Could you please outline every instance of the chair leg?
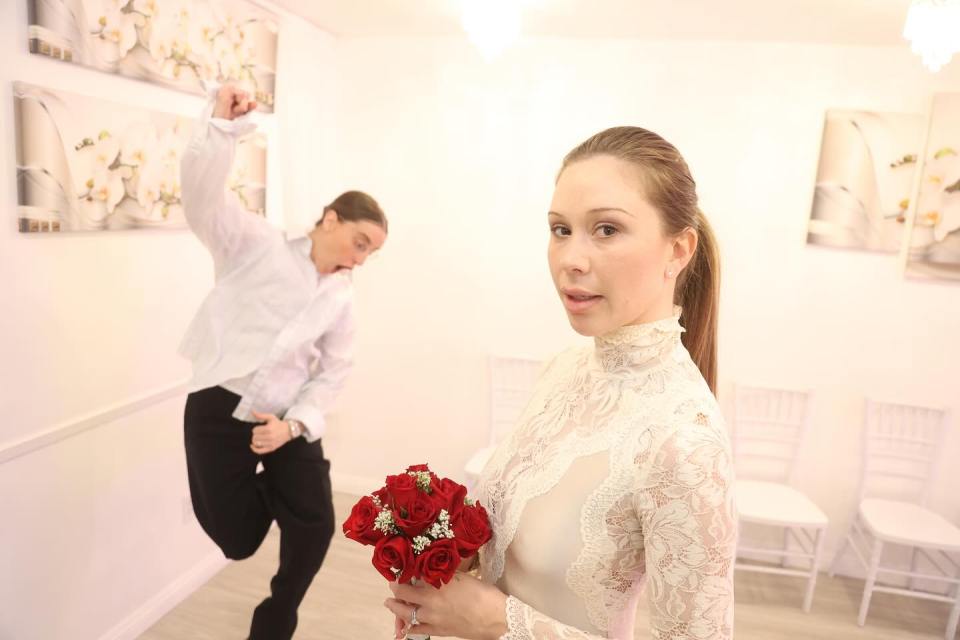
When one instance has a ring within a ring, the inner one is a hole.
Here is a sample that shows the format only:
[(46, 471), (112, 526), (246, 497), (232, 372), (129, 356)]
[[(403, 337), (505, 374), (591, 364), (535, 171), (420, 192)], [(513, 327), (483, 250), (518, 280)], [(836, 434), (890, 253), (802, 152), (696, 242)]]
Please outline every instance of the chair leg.
[(958, 621), (960, 621), (960, 599), (954, 605), (949, 616), (945, 636), (945, 640), (954, 640), (958, 626)]
[[(911, 557), (911, 574), (916, 574), (917, 570), (918, 561), (919, 555), (919, 548), (915, 546), (912, 548)], [(911, 575), (908, 581), (908, 587), (911, 591), (915, 589), (915, 579), (914, 575)]]
[[(954, 603), (949, 615), (945, 635), (945, 640), (954, 640), (960, 619), (960, 584), (954, 586)], [(960, 578), (960, 571), (958, 571), (956, 577)]]
[(835, 554), (830, 566), (828, 574), (830, 578), (834, 578), (841, 559), (851, 542), (851, 538), (853, 534), (853, 525), (851, 525), (845, 537), (844, 537), (840, 547)]
[(784, 527), (783, 536), (783, 548), (784, 554), (781, 558), (780, 564), (782, 568), (786, 568), (787, 564), (787, 558), (786, 553), (789, 549), (789, 541), (790, 527)]
[(816, 530), (816, 538), (814, 556), (812, 562), (811, 573), (809, 578), (803, 606), (803, 610), (806, 614), (810, 611), (812, 605), (815, 587), (822, 555), (825, 536), (825, 528)]
[(858, 626), (864, 626), (877, 575), (882, 552), (882, 548), (883, 544), (881, 540), (875, 538), (873, 543), (865, 585), (858, 617)]

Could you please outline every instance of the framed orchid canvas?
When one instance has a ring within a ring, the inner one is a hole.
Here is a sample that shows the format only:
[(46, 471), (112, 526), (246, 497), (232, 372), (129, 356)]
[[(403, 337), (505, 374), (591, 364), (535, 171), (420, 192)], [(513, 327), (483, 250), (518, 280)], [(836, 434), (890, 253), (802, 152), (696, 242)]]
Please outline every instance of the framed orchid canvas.
[[(53, 232), (134, 229), (186, 229), (180, 197), (180, 157), (197, 123), (194, 119), (122, 105), (18, 82), (14, 84), (18, 194), (18, 225), (21, 232)], [(265, 215), (266, 189), (266, 137), (255, 132), (240, 140), (227, 186), (253, 215)]]
[(960, 94), (938, 94), (933, 101), (928, 138), (907, 254), (906, 273), (911, 277), (944, 279), (960, 281)]
[(276, 68), (277, 20), (272, 14), (244, 0), (28, 0), (30, 52), (191, 92), (202, 93), (204, 81), (231, 82), (255, 95), (261, 110), (273, 112)]
[(831, 110), (826, 115), (813, 205), (808, 226), (808, 243), (843, 248), (892, 253), (899, 253), (904, 237), (906, 218), (924, 137), (924, 117), (920, 115)]

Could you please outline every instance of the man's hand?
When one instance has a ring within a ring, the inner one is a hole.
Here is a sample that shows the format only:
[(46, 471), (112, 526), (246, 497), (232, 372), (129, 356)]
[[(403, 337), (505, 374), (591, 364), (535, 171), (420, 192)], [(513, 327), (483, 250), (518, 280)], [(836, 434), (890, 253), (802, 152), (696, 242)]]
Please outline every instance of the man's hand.
[(258, 455), (266, 455), (278, 449), (292, 439), (289, 425), (272, 414), (263, 414), (253, 411), (252, 414), (256, 419), (265, 422), (252, 430), (251, 450)]
[(238, 89), (234, 85), (227, 84), (220, 87), (218, 91), (213, 112), (213, 117), (232, 120), (243, 115), (256, 108), (257, 104), (255, 100), (251, 100), (248, 93)]

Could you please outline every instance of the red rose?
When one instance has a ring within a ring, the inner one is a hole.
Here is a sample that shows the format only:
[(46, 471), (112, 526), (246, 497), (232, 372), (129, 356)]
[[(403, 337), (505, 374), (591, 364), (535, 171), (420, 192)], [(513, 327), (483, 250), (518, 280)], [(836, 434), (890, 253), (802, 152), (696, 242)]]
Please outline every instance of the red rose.
[(384, 487), (372, 493), (372, 496), (379, 500), (381, 505), (387, 506), (391, 506), (390, 500), (390, 496), (385, 486)]
[(350, 516), (342, 525), (343, 533), (349, 538), (366, 545), (376, 544), (385, 534), (373, 527), (380, 510), (370, 496), (364, 496), (353, 506)]
[(464, 505), (464, 500), (467, 495), (467, 491), (466, 487), (454, 481), (444, 477), (442, 480), (437, 480), (431, 484), (434, 495), (437, 499), (441, 508), (447, 510), (451, 518), (451, 522), (458, 518), (461, 511)]
[(400, 505), (405, 506), (411, 502), (419, 493), (415, 477), (405, 473), (397, 475), (387, 476), (386, 481), (386, 489), (392, 499), (389, 505), (394, 506)]
[(433, 496), (423, 493), (418, 493), (413, 500), (405, 506), (397, 506), (394, 510), (394, 520), (396, 524), (406, 535), (413, 537), (420, 535), (433, 526), (439, 514), (440, 506)]
[[(389, 581), (409, 582), (415, 567), (415, 560), (411, 543), (405, 537), (397, 535), (388, 538), (384, 537), (377, 542), (374, 551), (372, 561), (373, 566)], [(395, 568), (399, 573), (393, 572)]]
[(444, 584), (449, 582), (453, 577), (460, 563), (456, 543), (450, 539), (441, 539), (430, 544), (416, 559), (416, 568), (415, 572), (418, 577), (436, 588), (440, 588)]
[(465, 506), (462, 510), (458, 519), (451, 524), (461, 557), (466, 558), (473, 554), (492, 537), (492, 533), (487, 512), (478, 502), (471, 506)]

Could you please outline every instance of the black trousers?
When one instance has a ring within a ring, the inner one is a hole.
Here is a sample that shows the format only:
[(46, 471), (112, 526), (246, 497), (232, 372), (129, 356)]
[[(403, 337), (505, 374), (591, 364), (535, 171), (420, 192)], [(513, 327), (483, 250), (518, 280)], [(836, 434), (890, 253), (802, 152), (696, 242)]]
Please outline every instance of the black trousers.
[[(239, 560), (251, 556), (260, 546), (273, 520), (277, 521), (281, 533), (279, 568), (270, 585), (271, 594), (255, 609), (250, 632), (250, 640), (290, 640), (297, 625), (297, 609), (327, 553), (335, 525), (328, 461), (324, 457), (320, 441), (310, 443), (299, 437), (266, 456), (255, 454), (250, 448), (254, 424), (232, 418), (232, 414), (241, 398), (219, 386), (189, 394), (185, 407), (184, 434), (189, 483), (194, 511), (201, 526), (229, 559)], [(256, 472), (257, 462), (263, 462), (264, 471)]]

